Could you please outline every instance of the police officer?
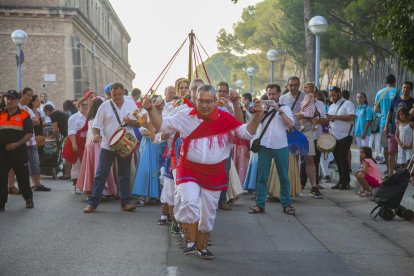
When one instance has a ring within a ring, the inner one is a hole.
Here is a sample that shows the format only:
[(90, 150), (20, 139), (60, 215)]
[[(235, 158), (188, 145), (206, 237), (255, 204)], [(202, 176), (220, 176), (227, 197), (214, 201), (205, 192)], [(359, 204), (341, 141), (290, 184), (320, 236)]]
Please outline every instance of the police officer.
[(5, 107), (0, 114), (0, 156), (1, 160), (0, 165), (0, 211), (4, 211), (8, 196), (8, 192), (7, 190), (8, 184), (7, 180), (8, 172), (12, 167), (16, 174), (18, 185), (23, 197), (26, 202), (26, 208), (34, 208), (32, 189), (30, 187), (28, 160), (28, 151), (25, 143), (33, 136), (33, 127), (29, 113), (23, 110), (18, 107), (18, 101), (19, 95), (17, 91), (13, 90), (10, 90), (5, 93)]

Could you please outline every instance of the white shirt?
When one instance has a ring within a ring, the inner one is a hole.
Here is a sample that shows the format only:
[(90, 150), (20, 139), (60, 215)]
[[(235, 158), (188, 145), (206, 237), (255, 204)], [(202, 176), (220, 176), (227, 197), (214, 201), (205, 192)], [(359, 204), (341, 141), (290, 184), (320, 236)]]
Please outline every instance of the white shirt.
[[(316, 117), (316, 119), (320, 119), (319, 118), (323, 119), (327, 118), (326, 113), (325, 105), (322, 101), (316, 100), (315, 105), (320, 115), (320, 116)], [(316, 139), (323, 134), (322, 127), (321, 125), (318, 125), (318, 127), (314, 132), (314, 139)]]
[(71, 135), (76, 135), (77, 132), (84, 127), (86, 120), (86, 118), (82, 113), (78, 112), (69, 117), (68, 122), (68, 136)]
[[(286, 130), (287, 130), (287, 126), (281, 117), (280, 113), (276, 113), (276, 114), (269, 125), (266, 131), (261, 140), (261, 145), (271, 149), (279, 149), (284, 148), (288, 146)], [(281, 106), (280, 108), (283, 113), (293, 122), (294, 122), (293, 114), (289, 106)], [(264, 129), (267, 123), (272, 115), (269, 115), (266, 119), (261, 125), (261, 128)]]
[[(39, 110), (40, 108), (40, 112), (44, 114), (44, 111), (43, 110), (46, 105), (51, 105), (54, 109), (55, 107), (55, 106), (49, 99), (45, 104), (41, 104)], [(51, 123), (51, 120), (49, 116), (45, 116), (44, 118), (45, 118), (44, 120), (45, 124)]]
[[(18, 103), (18, 105), (19, 109), (24, 110), (29, 113), (31, 119), (37, 119), (38, 121), (38, 118), (32, 110), (26, 105), (23, 106), (22, 104)], [(28, 146), (32, 146), (37, 145), (35, 137), (34, 129), (32, 138), (27, 141), (26, 144)]]
[[(333, 136), (338, 140), (342, 139), (353, 134), (352, 127), (353, 129), (353, 121), (348, 121), (336, 120), (330, 123), (331, 131)], [(350, 101), (340, 98), (337, 102), (330, 105), (328, 112), (329, 115), (346, 115), (355, 114), (355, 108), (354, 104)]]
[[(223, 147), (220, 147), (217, 137), (212, 137), (213, 141), (211, 147), (209, 147), (209, 138), (205, 138), (195, 139), (191, 141), (186, 158), (190, 161), (202, 164), (216, 164), (228, 158), (233, 145), (230, 141), (225, 141)], [(189, 115), (192, 109), (188, 108), (177, 113), (176, 115), (163, 118), (161, 129), (161, 132), (168, 133), (179, 131), (182, 138), (184, 138), (188, 136), (204, 121), (196, 116), (198, 115)], [(255, 137), (247, 131), (245, 123), (235, 130), (235, 134), (240, 138), (249, 140)]]
[[(95, 117), (94, 122), (93, 128), (100, 129), (102, 138), (101, 148), (112, 150), (109, 146), (109, 141), (112, 136), (116, 130), (120, 128), (120, 125), (117, 119), (110, 103), (114, 101), (111, 100), (107, 100), (100, 106)], [(134, 102), (129, 100), (125, 100), (121, 108), (118, 108), (115, 103), (113, 103), (117, 112), (122, 124), (123, 118), (127, 116), (132, 119), (135, 119), (132, 114), (137, 108)], [(134, 131), (131, 126), (124, 127), (126, 131), (134, 135)]]
[[(299, 94), (295, 97), (292, 97), (291, 93), (289, 92), (281, 96), (279, 100), (279, 103), (289, 107), (291, 109), (293, 114), (299, 113), (301, 108), (301, 102), (304, 100), (306, 93), (302, 91), (299, 91)], [(298, 130), (300, 126), (299, 121), (295, 115), (294, 118), (294, 127)], [(296, 97), (299, 97), (298, 98), (295, 104)], [(293, 110), (292, 110), (292, 106), (293, 106)]]

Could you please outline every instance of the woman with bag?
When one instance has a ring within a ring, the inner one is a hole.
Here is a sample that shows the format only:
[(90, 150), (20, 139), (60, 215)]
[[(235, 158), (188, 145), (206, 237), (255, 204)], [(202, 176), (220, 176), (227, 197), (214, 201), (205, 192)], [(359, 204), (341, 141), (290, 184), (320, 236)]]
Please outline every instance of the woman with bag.
[(35, 191), (49, 191), (52, 189), (44, 186), (40, 182), (40, 156), (42, 151), (45, 144), (45, 138), (43, 135), (43, 131), (44, 117), (43, 113), (39, 113), (40, 104), (40, 100), (38, 95), (33, 95), (31, 100), (28, 106), (33, 112), (36, 117), (40, 123), (33, 126), (36, 143), (36, 145), (29, 147), (29, 149), (37, 152), (31, 160), (32, 162), (29, 163), (29, 167), (31, 174), (33, 184)]
[(371, 133), (371, 125), (373, 117), (373, 112), (372, 108), (368, 104), (366, 94), (362, 92), (358, 92), (356, 96), (356, 100), (358, 104), (356, 111), (355, 125), (354, 132), (354, 136), (358, 147), (365, 147), (369, 146), (369, 142)]

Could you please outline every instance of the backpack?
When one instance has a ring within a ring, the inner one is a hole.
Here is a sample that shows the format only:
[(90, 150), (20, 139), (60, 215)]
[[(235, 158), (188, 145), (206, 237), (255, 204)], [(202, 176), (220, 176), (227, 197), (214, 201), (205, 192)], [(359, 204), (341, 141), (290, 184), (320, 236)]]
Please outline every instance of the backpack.
[(380, 118), (377, 116), (379, 115), (374, 113), (372, 117), (371, 126), (371, 133), (376, 134), (374, 133), (378, 133), (380, 128), (379, 125)]

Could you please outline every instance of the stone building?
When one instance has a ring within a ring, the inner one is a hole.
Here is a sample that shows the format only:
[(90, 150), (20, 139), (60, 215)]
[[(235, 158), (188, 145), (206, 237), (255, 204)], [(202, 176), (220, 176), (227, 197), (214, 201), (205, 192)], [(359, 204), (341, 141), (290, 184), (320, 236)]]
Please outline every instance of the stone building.
[(24, 63), (22, 67), (22, 87), (28, 86), (34, 89), (35, 93), (46, 92), (51, 100), (57, 103), (57, 108), (61, 108), (61, 103), (66, 99), (80, 98), (88, 89), (96, 91), (102, 96), (105, 85), (111, 82), (121, 82), (130, 91), (135, 75), (128, 62), (128, 44), (131, 39), (108, 0), (0, 0), (0, 91), (17, 88), (16, 61), (16, 47), (10, 37), (11, 33), (17, 29), (24, 30), (29, 36), (23, 48), (24, 54)]

